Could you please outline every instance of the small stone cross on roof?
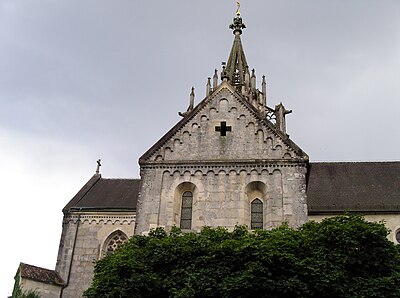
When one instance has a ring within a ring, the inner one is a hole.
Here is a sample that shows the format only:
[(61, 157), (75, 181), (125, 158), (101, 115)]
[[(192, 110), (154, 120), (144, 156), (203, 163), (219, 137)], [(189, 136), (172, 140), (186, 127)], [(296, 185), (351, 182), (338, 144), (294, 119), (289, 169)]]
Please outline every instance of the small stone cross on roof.
[(97, 162), (96, 174), (99, 174), (100, 172), (101, 163), (101, 159), (98, 159)]

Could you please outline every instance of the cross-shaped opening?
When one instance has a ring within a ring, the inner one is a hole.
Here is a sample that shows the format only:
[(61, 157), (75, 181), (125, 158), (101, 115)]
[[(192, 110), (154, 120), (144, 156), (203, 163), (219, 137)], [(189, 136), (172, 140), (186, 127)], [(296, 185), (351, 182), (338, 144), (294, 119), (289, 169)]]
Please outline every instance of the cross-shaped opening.
[(221, 132), (220, 133), (221, 136), (226, 136), (226, 132), (229, 131), (231, 131), (231, 126), (227, 126), (225, 121), (221, 121), (223, 122), (220, 122), (220, 126), (216, 126), (215, 129), (215, 131)]

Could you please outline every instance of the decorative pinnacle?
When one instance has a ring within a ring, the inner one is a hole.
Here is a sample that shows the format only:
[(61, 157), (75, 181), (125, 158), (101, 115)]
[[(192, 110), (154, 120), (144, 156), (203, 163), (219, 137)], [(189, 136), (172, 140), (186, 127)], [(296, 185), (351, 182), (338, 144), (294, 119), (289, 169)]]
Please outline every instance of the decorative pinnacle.
[(240, 6), (240, 1), (238, 0), (235, 2), (237, 3), (236, 16), (233, 20), (233, 23), (228, 27), (233, 30), (233, 34), (242, 34), (242, 29), (246, 28), (245, 24), (243, 22), (241, 17)]
[(233, 30), (233, 34), (242, 34), (242, 29), (246, 28), (245, 24), (243, 23), (242, 19), (239, 14), (238, 16), (233, 19), (233, 23), (228, 27)]

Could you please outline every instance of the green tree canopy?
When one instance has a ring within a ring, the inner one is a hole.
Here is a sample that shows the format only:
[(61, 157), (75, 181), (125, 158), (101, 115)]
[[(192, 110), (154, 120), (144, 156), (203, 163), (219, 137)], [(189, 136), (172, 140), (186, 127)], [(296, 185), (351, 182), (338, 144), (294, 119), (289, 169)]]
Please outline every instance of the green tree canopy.
[(232, 233), (223, 228), (205, 228), (199, 233), (183, 233), (175, 227), (168, 233), (160, 228), (151, 231), (148, 236), (135, 236), (126, 244), (111, 255), (104, 258), (96, 263), (93, 284), (85, 293), (85, 297), (263, 297), (400, 297), (400, 256), (398, 247), (387, 239), (388, 232), (383, 223), (373, 223), (365, 221), (363, 217), (354, 215), (345, 215), (326, 219), (320, 223), (308, 222), (299, 229), (293, 229), (285, 225), (268, 231), (260, 230), (249, 232), (245, 226), (237, 226)]

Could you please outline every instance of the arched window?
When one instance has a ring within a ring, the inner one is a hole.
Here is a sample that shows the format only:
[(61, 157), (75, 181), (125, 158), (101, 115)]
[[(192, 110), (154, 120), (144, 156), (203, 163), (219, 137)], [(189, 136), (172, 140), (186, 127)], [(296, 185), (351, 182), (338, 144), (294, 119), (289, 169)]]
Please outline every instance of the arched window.
[(398, 229), (395, 234), (396, 239), (397, 243), (399, 243), (400, 245), (400, 229)]
[(263, 229), (263, 205), (262, 201), (257, 198), (251, 202), (251, 229)]
[(183, 193), (182, 198), (181, 217), (180, 224), (180, 228), (183, 229), (191, 229), (192, 219), (192, 211), (193, 197), (193, 193), (189, 191), (187, 191)]
[(109, 255), (113, 253), (119, 246), (128, 242), (128, 238), (126, 234), (121, 231), (116, 231), (109, 236), (104, 244), (103, 249), (103, 255)]

